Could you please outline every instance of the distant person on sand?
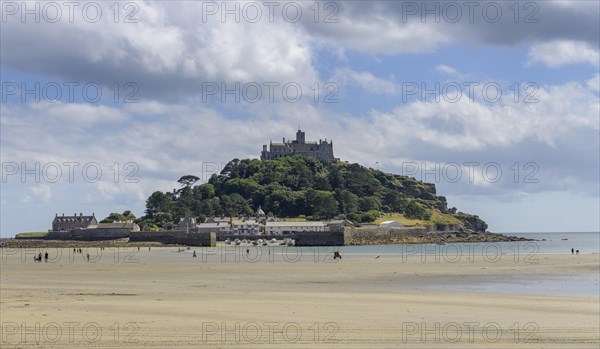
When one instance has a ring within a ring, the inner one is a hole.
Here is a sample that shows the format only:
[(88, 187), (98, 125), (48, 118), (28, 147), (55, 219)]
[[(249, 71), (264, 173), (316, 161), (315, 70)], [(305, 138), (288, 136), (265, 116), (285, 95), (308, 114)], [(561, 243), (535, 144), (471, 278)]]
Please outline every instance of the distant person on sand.
[(571, 252), (573, 255), (574, 253), (574, 249), (572, 247)]
[(48, 252), (45, 252), (44, 258), (45, 262), (48, 262), (48, 256), (49, 258)]
[(193, 258), (196, 258), (197, 257), (196, 252), (196, 250), (194, 250), (193, 253)]
[(249, 254), (249, 250), (247, 247), (246, 252), (247, 256)]
[(576, 254), (578, 255), (579, 254), (579, 250), (576, 250)]
[(88, 252), (87, 254), (87, 260), (89, 263), (90, 260), (90, 256)]

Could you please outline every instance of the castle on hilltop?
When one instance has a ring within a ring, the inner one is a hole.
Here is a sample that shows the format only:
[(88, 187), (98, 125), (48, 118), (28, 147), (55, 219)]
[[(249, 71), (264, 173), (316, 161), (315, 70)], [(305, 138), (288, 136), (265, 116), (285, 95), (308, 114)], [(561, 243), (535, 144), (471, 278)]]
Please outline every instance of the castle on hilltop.
[(296, 134), (296, 140), (286, 140), (284, 137), (282, 143), (276, 143), (270, 142), (269, 150), (267, 150), (267, 145), (263, 145), (263, 149), (261, 153), (261, 160), (270, 160), (288, 156), (298, 155), (311, 156), (325, 162), (337, 161), (338, 159), (334, 157), (333, 150), (333, 141), (319, 140), (319, 142), (307, 142), (305, 139), (305, 132), (298, 130)]

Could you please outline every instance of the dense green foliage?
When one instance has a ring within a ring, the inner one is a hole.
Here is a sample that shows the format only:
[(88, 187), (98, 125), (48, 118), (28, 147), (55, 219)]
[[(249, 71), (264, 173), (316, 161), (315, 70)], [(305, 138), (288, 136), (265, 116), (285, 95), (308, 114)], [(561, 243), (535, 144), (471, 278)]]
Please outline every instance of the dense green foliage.
[(191, 175), (183, 176), (179, 181), (181, 188), (172, 192), (154, 192), (146, 201), (146, 217), (139, 221), (160, 225), (177, 220), (187, 214), (203, 219), (209, 216), (231, 216), (250, 215), (260, 204), (265, 212), (281, 217), (292, 217), (305, 216), (309, 219), (347, 218), (357, 222), (372, 222), (383, 213), (394, 212), (403, 213), (406, 218), (429, 220), (432, 210), (448, 213), (445, 197), (435, 195), (435, 185), (421, 182), (409, 177), (386, 173), (358, 165), (341, 162), (324, 163), (314, 158), (296, 156), (264, 161), (255, 159), (233, 160), (227, 164), (219, 175), (213, 175), (207, 183), (194, 185), (198, 178)]
[(125, 210), (122, 214), (116, 213), (112, 213), (108, 216), (99, 222), (100, 223), (124, 222), (131, 220), (135, 220), (136, 218), (130, 210)]

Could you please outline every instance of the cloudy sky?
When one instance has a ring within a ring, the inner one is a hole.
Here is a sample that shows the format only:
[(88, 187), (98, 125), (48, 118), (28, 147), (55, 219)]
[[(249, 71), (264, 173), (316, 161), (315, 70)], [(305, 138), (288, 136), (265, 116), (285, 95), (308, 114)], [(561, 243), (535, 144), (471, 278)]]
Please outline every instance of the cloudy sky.
[(310, 140), (333, 139), (335, 155), (344, 160), (436, 183), (439, 195), (447, 196), (449, 205), (481, 216), (494, 232), (599, 231), (600, 108), (599, 103), (599, 5), (598, 1), (488, 2), (316, 1), (302, 2), (211, 2), (189, 1), (30, 3), (3, 1), (1, 29), (1, 149), (2, 167), (0, 232), (4, 238), (22, 231), (47, 231), (55, 213), (94, 213), (101, 218), (128, 209), (142, 216), (146, 197), (155, 190), (173, 190), (179, 177), (189, 173), (205, 179), (233, 158), (258, 158), (263, 144), (293, 137), (300, 126)]

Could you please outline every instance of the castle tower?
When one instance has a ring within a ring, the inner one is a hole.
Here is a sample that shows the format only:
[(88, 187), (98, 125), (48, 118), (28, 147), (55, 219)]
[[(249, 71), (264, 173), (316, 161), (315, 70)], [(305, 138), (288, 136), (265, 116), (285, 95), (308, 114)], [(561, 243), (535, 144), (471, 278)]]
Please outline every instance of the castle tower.
[(296, 141), (300, 144), (304, 144), (305, 142), (305, 132), (298, 130), (296, 134)]
[(282, 143), (273, 143), (272, 140), (267, 149), (267, 145), (263, 145), (261, 153), (261, 160), (270, 160), (277, 159), (288, 156), (312, 156), (324, 162), (337, 161), (333, 154), (333, 142), (328, 142), (327, 140), (311, 141), (307, 142), (305, 138), (305, 133), (300, 129), (298, 129), (295, 140), (291, 141), (284, 138)]

